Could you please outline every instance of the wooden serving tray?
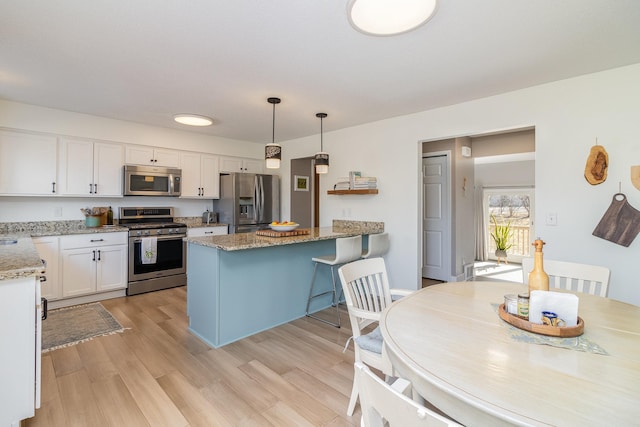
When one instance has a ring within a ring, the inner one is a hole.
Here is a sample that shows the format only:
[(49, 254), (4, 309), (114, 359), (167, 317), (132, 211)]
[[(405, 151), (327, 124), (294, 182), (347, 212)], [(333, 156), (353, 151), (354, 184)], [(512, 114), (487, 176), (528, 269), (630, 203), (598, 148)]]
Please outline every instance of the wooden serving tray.
[(578, 317), (578, 322), (576, 326), (570, 327), (556, 327), (547, 325), (531, 323), (527, 320), (506, 312), (504, 304), (499, 305), (499, 315), (502, 320), (520, 329), (530, 332), (543, 335), (564, 338), (574, 337), (582, 335), (584, 332), (584, 322), (582, 318)]
[(257, 230), (255, 235), (270, 237), (288, 237), (293, 236), (306, 235), (310, 234), (310, 229), (299, 229), (287, 231), (279, 231), (266, 229), (264, 230)]

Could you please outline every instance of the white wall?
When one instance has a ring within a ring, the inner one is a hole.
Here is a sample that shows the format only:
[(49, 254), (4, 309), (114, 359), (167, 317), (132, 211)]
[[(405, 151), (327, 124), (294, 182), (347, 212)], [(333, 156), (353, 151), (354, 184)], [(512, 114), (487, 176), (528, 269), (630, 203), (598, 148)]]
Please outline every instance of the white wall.
[[(332, 218), (384, 221), (392, 240), (392, 248), (386, 259), (392, 283), (395, 287), (417, 288), (420, 282), (420, 141), (435, 140), (535, 126), (536, 136), (536, 217), (543, 218), (546, 212), (557, 212), (558, 226), (539, 225), (535, 232), (546, 241), (545, 254), (548, 258), (604, 265), (612, 270), (609, 297), (640, 305), (640, 295), (636, 267), (640, 245), (640, 236), (628, 248), (594, 237), (591, 233), (608, 207), (620, 181), (630, 204), (640, 210), (640, 192), (630, 184), (630, 165), (640, 164), (640, 64), (538, 86), (492, 97), (331, 132), (330, 120), (325, 123), (324, 147), (331, 157), (330, 173), (321, 179), (321, 226), (330, 225)], [(326, 194), (338, 177), (345, 175), (351, 169), (379, 178), (379, 194), (374, 196), (331, 196)], [(597, 186), (590, 186), (583, 177), (585, 161), (596, 138), (609, 152), (610, 164), (607, 181)], [(288, 159), (312, 155), (317, 149), (317, 136), (284, 142), (284, 161), (281, 176), (288, 177)], [(283, 199), (283, 215), (288, 215), (288, 201)]]
[[(199, 133), (150, 126), (129, 122), (12, 102), (0, 99), (0, 127), (19, 129), (100, 140), (161, 147), (208, 153), (255, 158), (264, 158), (264, 146), (260, 144), (204, 135)], [(198, 216), (207, 208), (212, 209), (212, 200), (198, 200), (156, 197), (96, 198), (95, 199), (54, 197), (0, 197), (0, 222), (11, 222), (57, 220), (80, 220), (84, 218), (79, 208), (90, 206), (112, 206), (117, 219), (119, 206), (173, 206), (175, 216)]]
[(535, 161), (531, 160), (521, 161), (497, 163), (475, 164), (475, 187), (486, 186), (533, 186), (535, 183)]

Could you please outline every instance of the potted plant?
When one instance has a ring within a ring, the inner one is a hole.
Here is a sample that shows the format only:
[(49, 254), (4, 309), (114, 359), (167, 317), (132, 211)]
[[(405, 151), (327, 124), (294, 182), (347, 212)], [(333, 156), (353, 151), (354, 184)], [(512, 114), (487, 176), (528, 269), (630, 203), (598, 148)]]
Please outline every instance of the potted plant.
[(507, 264), (507, 250), (513, 246), (511, 242), (512, 235), (511, 224), (510, 220), (506, 225), (502, 224), (503, 225), (498, 224), (496, 219), (494, 215), (491, 215), (491, 220), (494, 225), (494, 232), (490, 234), (495, 243), (496, 247), (495, 255), (498, 259), (499, 264), (502, 258)]

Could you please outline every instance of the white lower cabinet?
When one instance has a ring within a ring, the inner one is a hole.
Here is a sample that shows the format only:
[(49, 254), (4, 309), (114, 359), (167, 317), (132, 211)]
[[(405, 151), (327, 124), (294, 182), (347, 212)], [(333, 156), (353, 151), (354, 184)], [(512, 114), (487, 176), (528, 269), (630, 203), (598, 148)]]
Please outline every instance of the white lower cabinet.
[(62, 297), (66, 298), (121, 289), (125, 289), (127, 285), (127, 232), (122, 232), (112, 233), (87, 234), (72, 236), (64, 236), (60, 238), (60, 247), (62, 256), (61, 267)]
[(1, 339), (0, 354), (0, 426), (20, 426), (20, 420), (32, 417), (39, 406), (40, 398), (40, 348), (38, 341), (41, 324), (38, 318), (40, 304), (38, 287), (40, 282), (34, 276), (0, 281), (0, 335)]
[(59, 239), (56, 235), (50, 237), (38, 237), (32, 239), (41, 259), (45, 261), (46, 265), (46, 269), (45, 273), (46, 281), (41, 282), (41, 290), (42, 296), (48, 300), (58, 300), (61, 296), (59, 276)]
[(222, 225), (218, 226), (196, 227), (187, 229), (187, 237), (199, 237), (217, 235), (223, 235), (228, 234), (228, 225)]

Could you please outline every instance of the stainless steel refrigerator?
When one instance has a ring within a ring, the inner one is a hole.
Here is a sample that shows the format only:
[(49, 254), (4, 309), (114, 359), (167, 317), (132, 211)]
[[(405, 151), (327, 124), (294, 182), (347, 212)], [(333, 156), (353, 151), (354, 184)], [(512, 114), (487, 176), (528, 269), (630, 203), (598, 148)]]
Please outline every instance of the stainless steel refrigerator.
[(220, 176), (220, 199), (213, 201), (213, 210), (219, 213), (219, 222), (229, 224), (229, 233), (241, 233), (254, 231), (267, 228), (272, 221), (279, 221), (280, 209), (280, 192), (279, 177), (274, 175), (253, 174), (245, 173), (235, 173)]

